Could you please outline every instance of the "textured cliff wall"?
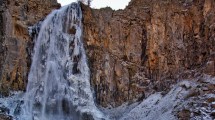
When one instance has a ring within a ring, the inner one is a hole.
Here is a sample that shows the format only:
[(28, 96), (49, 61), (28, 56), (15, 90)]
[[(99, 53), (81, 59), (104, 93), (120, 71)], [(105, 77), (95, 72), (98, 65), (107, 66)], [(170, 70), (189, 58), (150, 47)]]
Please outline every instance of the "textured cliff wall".
[[(164, 0), (132, 0), (129, 5), (125, 10), (114, 11), (109, 8), (96, 10), (82, 5), (83, 11), (83, 20), (84, 36), (83, 36), (91, 70), (91, 83), (95, 91), (96, 99), (99, 104), (106, 107), (109, 106), (113, 107), (118, 106), (125, 102), (143, 99), (155, 91), (168, 91), (170, 86), (183, 79), (192, 79), (204, 73), (210, 75), (215, 75), (215, 52), (215, 2), (212, 0), (182, 0), (178, 1)], [(0, 88), (1, 94), (7, 94), (9, 90), (24, 90), (26, 85), (28, 71), (31, 63), (30, 56), (33, 44), (28, 34), (28, 27), (34, 24), (43, 18), (55, 8), (60, 7), (55, 0), (43, 0), (45, 1), (31, 0), (26, 1), (24, 0), (0, 0)]]
[(91, 82), (95, 91), (97, 102), (101, 105), (106, 107), (109, 106), (111, 107), (118, 106), (125, 102), (142, 99), (156, 91), (168, 91), (170, 86), (183, 79), (192, 79), (202, 74), (215, 75), (215, 8), (215, 4), (214, 0), (180, 0), (176, 1), (166, 0), (132, 0), (127, 8), (123, 10), (114, 11), (109, 8), (100, 9), (98, 10), (87, 7), (82, 5), (84, 17), (83, 21), (84, 27), (84, 39), (91, 69)]
[(30, 66), (31, 60), (30, 55), (32, 48), (32, 41), (29, 35), (28, 31), (28, 27), (31, 26), (43, 18), (48, 14), (55, 8), (59, 8), (61, 6), (57, 2), (57, 0), (18, 0), (20, 1), (14, 0), (0, 0), (0, 90), (2, 95), (7, 95), (8, 90), (24, 90), (26, 85), (27, 77)]

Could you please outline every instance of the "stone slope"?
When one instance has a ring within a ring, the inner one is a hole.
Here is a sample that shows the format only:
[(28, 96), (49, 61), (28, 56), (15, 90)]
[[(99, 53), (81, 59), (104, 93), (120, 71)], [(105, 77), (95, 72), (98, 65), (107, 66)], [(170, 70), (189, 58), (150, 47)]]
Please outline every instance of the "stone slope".
[(206, 76), (202, 76), (197, 79), (193, 79), (192, 81), (183, 81), (173, 87), (168, 94), (164, 95), (164, 96), (159, 93), (156, 93), (150, 96), (145, 100), (138, 105), (128, 113), (123, 116), (120, 120), (212, 120), (215, 118), (214, 111), (214, 100), (215, 98), (214, 89), (209, 89), (212, 88), (208, 86), (214, 86), (215, 84), (215, 78), (213, 77)]

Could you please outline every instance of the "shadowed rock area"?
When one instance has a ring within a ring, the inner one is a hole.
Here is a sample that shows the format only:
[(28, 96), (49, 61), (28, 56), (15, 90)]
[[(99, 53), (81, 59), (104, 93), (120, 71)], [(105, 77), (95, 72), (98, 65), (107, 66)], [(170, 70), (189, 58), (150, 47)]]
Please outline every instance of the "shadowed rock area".
[(29, 35), (28, 31), (28, 27), (31, 26), (37, 22), (42, 19), (47, 15), (54, 9), (60, 7), (60, 4), (57, 3), (57, 0), (44, 0), (46, 1), (31, 0), (25, 1), (27, 0), (0, 0), (0, 94), (7, 96), (9, 91), (14, 90), (25, 90), (27, 79), (28, 74), (31, 63), (31, 55), (33, 47), (33, 42)]

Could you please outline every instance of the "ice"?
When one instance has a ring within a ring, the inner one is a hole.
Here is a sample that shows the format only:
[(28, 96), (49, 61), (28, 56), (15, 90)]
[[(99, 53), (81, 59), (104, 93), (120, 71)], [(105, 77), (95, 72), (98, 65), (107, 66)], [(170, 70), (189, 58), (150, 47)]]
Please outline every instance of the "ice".
[[(87, 115), (92, 117), (96, 120), (104, 117), (103, 113), (96, 107), (90, 87), (90, 75), (89, 68), (87, 64), (87, 60), (85, 52), (81, 38), (82, 34), (82, 16), (81, 9), (78, 3), (72, 3), (71, 5), (65, 6), (59, 10), (55, 10), (50, 14), (47, 17), (39, 26), (39, 31), (37, 25), (35, 30), (31, 27), (29, 31), (33, 38), (33, 35), (35, 31), (39, 36), (34, 36), (35, 40), (34, 53), (33, 53), (31, 69), (30, 70), (28, 80), (27, 90), (24, 97), (24, 103), (22, 106), (22, 110), (20, 114), (13, 117), (19, 120), (36, 120), (34, 119), (43, 120), (70, 120), (83, 119), (83, 117)], [(70, 30), (75, 26), (75, 32), (71, 34)]]

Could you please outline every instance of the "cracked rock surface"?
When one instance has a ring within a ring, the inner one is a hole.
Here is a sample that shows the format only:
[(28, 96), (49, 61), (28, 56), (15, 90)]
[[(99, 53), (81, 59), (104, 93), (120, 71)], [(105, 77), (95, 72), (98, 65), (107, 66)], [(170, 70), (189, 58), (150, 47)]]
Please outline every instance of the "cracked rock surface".
[(168, 92), (171, 86), (184, 79), (194, 79), (200, 74), (215, 75), (215, 23), (215, 0), (180, 0), (176, 1), (166, 0), (132, 0), (124, 10), (115, 11), (110, 8), (96, 9), (91, 9), (83, 5), (84, 40), (91, 70), (91, 83), (95, 91), (97, 103), (105, 107), (116, 107), (128, 101), (132, 102), (141, 100), (156, 92)]

